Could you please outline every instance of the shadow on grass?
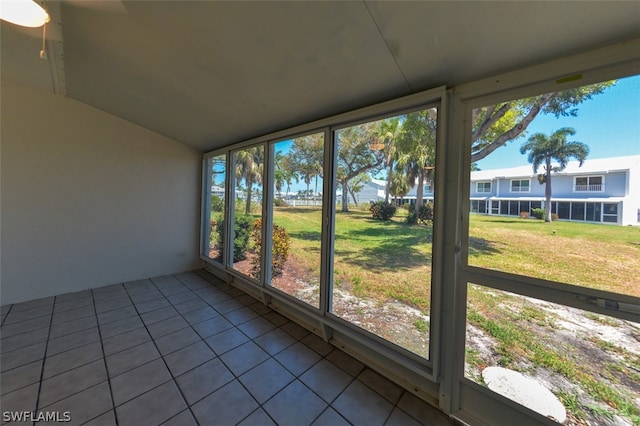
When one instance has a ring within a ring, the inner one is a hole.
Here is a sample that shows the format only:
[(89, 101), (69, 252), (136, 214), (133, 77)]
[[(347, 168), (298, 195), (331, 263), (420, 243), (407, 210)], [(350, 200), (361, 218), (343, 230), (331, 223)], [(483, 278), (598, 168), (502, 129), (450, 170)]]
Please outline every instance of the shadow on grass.
[(354, 250), (336, 250), (336, 255), (341, 261), (358, 267), (383, 271), (393, 271), (406, 270), (431, 264), (431, 255), (417, 249), (431, 243), (431, 229), (423, 226), (411, 226), (390, 222), (383, 222), (373, 221), (369, 219), (374, 226), (363, 229), (349, 230), (335, 237), (353, 241)]
[(502, 253), (496, 246), (494, 242), (481, 238), (471, 237), (470, 235), (469, 240), (469, 256), (476, 257), (482, 255), (487, 254), (494, 255)]
[(319, 231), (302, 231), (300, 232), (288, 232), (289, 236), (293, 239), (308, 241), (320, 241), (321, 239), (321, 232)]
[(319, 211), (321, 211), (321, 206), (311, 206), (307, 207), (281, 207), (277, 209), (287, 213), (296, 214), (302, 214), (313, 213)]

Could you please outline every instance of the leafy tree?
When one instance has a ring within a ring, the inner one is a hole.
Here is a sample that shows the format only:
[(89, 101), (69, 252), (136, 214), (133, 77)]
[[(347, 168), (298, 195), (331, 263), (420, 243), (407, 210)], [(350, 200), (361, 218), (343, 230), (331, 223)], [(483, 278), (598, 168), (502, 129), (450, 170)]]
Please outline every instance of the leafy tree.
[(539, 113), (553, 114), (557, 117), (564, 116), (577, 116), (577, 105), (603, 92), (608, 88), (615, 84), (615, 81), (609, 81), (562, 91), (548, 93), (537, 96), (474, 109), (472, 115), (472, 152), (471, 161), (476, 162), (482, 159), (510, 141), (522, 136), (529, 125)]
[(290, 151), (289, 153), (283, 156), (281, 160), (281, 170), (283, 175), (284, 181), (287, 186), (286, 192), (288, 195), (291, 191), (291, 186), (294, 180), (296, 183), (299, 182), (299, 175), (295, 169), (293, 164)]
[(371, 122), (338, 130), (337, 137), (338, 144), (336, 177), (338, 182), (342, 188), (342, 212), (348, 212), (348, 204), (349, 184), (351, 180), (359, 176), (368, 172), (375, 172), (382, 166), (385, 158), (382, 151), (370, 148), (370, 146), (375, 140), (375, 133), (380, 122)]
[(365, 183), (370, 182), (371, 178), (368, 174), (362, 173), (350, 180), (348, 187), (349, 192), (355, 205), (358, 206), (357, 198), (356, 197), (356, 193), (360, 192), (363, 188)]
[(282, 151), (276, 151), (274, 158), (274, 185), (278, 198), (282, 198), (282, 190), (285, 183), (287, 179), (287, 171), (283, 167), (283, 161), (284, 155)]
[(235, 173), (238, 180), (238, 184), (243, 180), (245, 181), (247, 189), (247, 194), (245, 208), (245, 214), (250, 214), (253, 185), (256, 183), (261, 184), (262, 180), (263, 154), (263, 147), (250, 147), (237, 152), (235, 160), (236, 168)]
[(394, 205), (398, 198), (403, 199), (411, 189), (412, 185), (408, 182), (405, 176), (393, 170), (388, 178), (388, 184), (387, 189), (389, 194), (394, 197)]
[(387, 170), (387, 179), (385, 191), (385, 202), (389, 203), (391, 181), (393, 173), (393, 167), (397, 158), (397, 152), (395, 142), (402, 128), (400, 116), (390, 118), (381, 121), (375, 135), (378, 143), (384, 145), (383, 152), (385, 157), (384, 161), (384, 165)]
[(324, 156), (324, 133), (314, 134), (294, 139), (292, 147), (289, 155), (290, 167), (300, 176), (307, 186), (307, 194), (310, 193), (309, 187), (313, 178), (316, 178), (316, 193), (317, 191), (317, 177), (322, 176)]
[[(565, 169), (570, 158), (574, 158), (579, 161), (581, 167), (589, 153), (589, 149), (587, 145), (581, 142), (573, 141), (567, 141), (567, 136), (572, 136), (577, 132), (572, 128), (561, 128), (549, 136), (542, 133), (536, 133), (530, 137), (526, 143), (522, 145), (520, 150), (523, 155), (528, 151), (528, 161), (532, 164), (534, 173), (537, 173), (541, 165), (544, 169), (544, 173), (537, 176), (540, 184), (545, 184), (545, 199), (546, 213), (545, 222), (552, 222), (551, 207), (551, 173), (561, 171)], [(559, 165), (554, 167), (551, 160), (556, 160)]]
[(408, 184), (412, 187), (417, 183), (416, 206), (422, 206), (425, 180), (432, 179), (435, 161), (435, 152), (437, 121), (437, 112), (434, 108), (410, 113), (406, 115), (396, 142), (397, 158), (396, 170), (406, 176)]

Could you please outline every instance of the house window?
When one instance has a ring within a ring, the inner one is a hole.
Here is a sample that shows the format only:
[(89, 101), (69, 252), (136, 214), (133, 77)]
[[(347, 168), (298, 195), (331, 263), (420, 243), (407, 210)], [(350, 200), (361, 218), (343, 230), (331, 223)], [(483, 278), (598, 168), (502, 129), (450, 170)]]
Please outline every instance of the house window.
[(476, 187), (476, 192), (481, 193), (490, 193), (491, 191), (491, 182), (477, 182)]
[(511, 187), (510, 185), (511, 192), (530, 192), (530, 180), (528, 179), (524, 179), (520, 180), (511, 180)]
[(609, 223), (618, 223), (618, 203), (603, 203), (603, 216), (602, 221)]
[(574, 192), (604, 192), (604, 176), (583, 176), (581, 177), (574, 177)]
[(586, 203), (586, 221), (600, 222), (601, 220), (601, 203)]

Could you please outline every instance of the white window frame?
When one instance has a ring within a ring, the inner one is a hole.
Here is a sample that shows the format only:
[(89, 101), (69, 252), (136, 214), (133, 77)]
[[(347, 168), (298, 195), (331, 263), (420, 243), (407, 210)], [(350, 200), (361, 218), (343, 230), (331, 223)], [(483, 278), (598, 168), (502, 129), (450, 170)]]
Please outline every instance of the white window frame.
[[(510, 193), (530, 193), (531, 191), (531, 179), (511, 179), (510, 181), (510, 185), (509, 189)], [(523, 191), (521, 185), (519, 190), (514, 190), (513, 183), (516, 182), (525, 182), (525, 180), (528, 184), (527, 191)]]
[[(605, 176), (600, 174), (595, 174), (593, 175), (574, 176), (573, 181), (573, 193), (600, 193), (605, 192)], [(596, 185), (591, 185), (589, 182), (591, 178), (600, 178), (602, 183), (599, 185), (601, 189), (590, 189), (591, 187)], [(578, 185), (577, 180), (583, 178), (587, 178), (587, 185)], [(579, 186), (586, 186), (587, 188), (583, 190), (578, 189)]]
[[(373, 365), (384, 365), (389, 377), (407, 385), (426, 400), (437, 400), (439, 390), (437, 382), (440, 375), (440, 340), (441, 332), (440, 309), (442, 273), (441, 268), (443, 253), (442, 247), (445, 233), (442, 226), (445, 217), (444, 202), (439, 201), (445, 194), (446, 148), (443, 144), (446, 136), (447, 96), (445, 87), (439, 87), (379, 104), (313, 122), (228, 146), (212, 153), (204, 154), (205, 159), (215, 154), (228, 153), (229, 169), (233, 169), (233, 153), (249, 147), (261, 145), (265, 147), (265, 166), (263, 186), (263, 229), (269, 229), (272, 217), (269, 207), (273, 199), (273, 171), (270, 165), (273, 143), (301, 135), (320, 131), (325, 132), (325, 146), (322, 229), (320, 304), (320, 310), (268, 285), (268, 268), (262, 267), (261, 281), (254, 280), (234, 270), (229, 259), (223, 264), (216, 263), (201, 255), (207, 269), (289, 317), (344, 350)], [(427, 108), (438, 108), (438, 126), (436, 142), (435, 180), (430, 183), (429, 199), (436, 197), (431, 280), (431, 312), (429, 347), (429, 359), (424, 358), (334, 316), (331, 312), (330, 300), (332, 283), (332, 258), (335, 203), (332, 197), (336, 190), (334, 139), (336, 130), (346, 127)], [(232, 241), (232, 205), (229, 201), (225, 233), (227, 237), (225, 247), (228, 254)], [(270, 250), (263, 249), (261, 265), (270, 265)], [(262, 247), (270, 247), (270, 233), (262, 232)], [(228, 187), (235, 188), (235, 176), (232, 172), (227, 179)]]
[(453, 283), (445, 282), (443, 303), (450, 311), (443, 318), (443, 335), (448, 337), (443, 343), (449, 350), (442, 355), (449, 361), (442, 375), (440, 408), (469, 424), (558, 424), (519, 404), (504, 398), (464, 376), (467, 285), (473, 283), (617, 318), (639, 321), (640, 315), (627, 309), (615, 309), (610, 306), (637, 306), (637, 298), (626, 295), (579, 287), (470, 266), (467, 261), (469, 249), (470, 186), (471, 130), (469, 125), (473, 109), (509, 100), (519, 99), (559, 90), (572, 88), (637, 74), (640, 60), (632, 51), (640, 47), (640, 40), (630, 45), (618, 44), (614, 50), (602, 49), (482, 80), (455, 88), (450, 104), (452, 109), (448, 142), (454, 155), (460, 150), (461, 162), (450, 167), (447, 181), (460, 179), (459, 206), (449, 206), (448, 214), (460, 216), (460, 229), (445, 224), (446, 231), (459, 233), (446, 259), (444, 272), (451, 275)]
[[(470, 150), (466, 149), (470, 143), (471, 131), (467, 127), (473, 108), (511, 99), (521, 98), (564, 88), (570, 88), (635, 74), (640, 64), (637, 52), (640, 47), (640, 39), (589, 52), (455, 87), (446, 92), (440, 88), (288, 129), (218, 150), (215, 154), (225, 153), (246, 146), (269, 142), (296, 134), (337, 125), (358, 120), (367, 121), (375, 116), (418, 106), (431, 102), (440, 102), (439, 115), (443, 120), (438, 128), (439, 137), (435, 187), (437, 197), (435, 218), (434, 235), (431, 342), (432, 346), (431, 365), (426, 368), (402, 357), (386, 345), (368, 339), (322, 314), (313, 313), (263, 287), (230, 275), (218, 265), (203, 259), (209, 270), (290, 317), (327, 340), (373, 366), (381, 369), (389, 377), (423, 399), (433, 402), (447, 413), (471, 424), (556, 424), (549, 420), (464, 378), (467, 283), (471, 282), (614, 317), (638, 321), (638, 315), (612, 306), (638, 305), (636, 298), (590, 289), (586, 289), (469, 266), (467, 262), (470, 190)], [(323, 214), (323, 239), (325, 260), (330, 253), (333, 222), (331, 212), (334, 202), (325, 202), (327, 209)], [(331, 143), (325, 151), (325, 171), (329, 176), (325, 181), (324, 194), (333, 194), (332, 163), (333, 149)], [(267, 197), (273, 185), (263, 184)], [(326, 312), (326, 302), (321, 296), (321, 307)], [(326, 262), (321, 269), (327, 270)]]
[[(476, 182), (476, 193), (491, 193), (492, 189), (492, 182), (490, 181), (478, 181), (480, 182)], [(483, 190), (480, 190), (480, 185), (482, 184), (483, 186)], [(489, 184), (488, 190), (486, 190), (486, 184)]]

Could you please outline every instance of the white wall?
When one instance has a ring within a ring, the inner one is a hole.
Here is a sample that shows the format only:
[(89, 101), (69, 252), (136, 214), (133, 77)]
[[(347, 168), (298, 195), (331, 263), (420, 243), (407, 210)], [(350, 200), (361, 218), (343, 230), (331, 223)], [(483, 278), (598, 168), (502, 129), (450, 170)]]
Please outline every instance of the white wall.
[(200, 264), (198, 256), (201, 153), (187, 146), (73, 100), (2, 81), (1, 94), (1, 150), (0, 305), (197, 268)]

